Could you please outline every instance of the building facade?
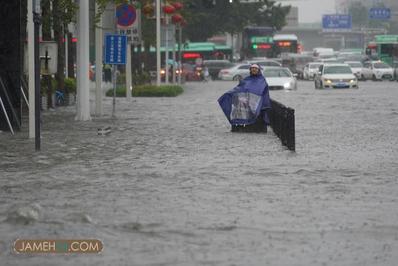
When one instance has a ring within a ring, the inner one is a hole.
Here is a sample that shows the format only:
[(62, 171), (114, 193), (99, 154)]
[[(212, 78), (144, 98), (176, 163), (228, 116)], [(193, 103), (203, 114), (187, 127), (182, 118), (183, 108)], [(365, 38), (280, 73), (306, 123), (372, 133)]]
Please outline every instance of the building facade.
[[(20, 125), (21, 112), (20, 108), (21, 104), (20, 89), (23, 64), (23, 42), (20, 40), (25, 40), (25, 30), (20, 29), (26, 29), (25, 25), (26, 17), (26, 1), (20, 0), (15, 0), (11, 1), (1, 1), (0, 4), (0, 94), (2, 105), (0, 105), (0, 130), (9, 130), (7, 119), (7, 115), (13, 127), (17, 129)], [(7, 114), (6, 116), (3, 108), (3, 104)]]

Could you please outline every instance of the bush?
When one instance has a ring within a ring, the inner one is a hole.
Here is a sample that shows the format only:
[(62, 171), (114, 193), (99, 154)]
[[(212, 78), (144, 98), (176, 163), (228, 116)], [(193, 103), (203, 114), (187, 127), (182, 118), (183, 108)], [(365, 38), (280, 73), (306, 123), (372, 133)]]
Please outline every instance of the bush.
[[(153, 85), (141, 85), (143, 86), (138, 86), (133, 88), (133, 91), (132, 96), (137, 97), (174, 97), (182, 93), (183, 93), (183, 88), (181, 86), (173, 85), (163, 85), (159, 86)], [(117, 87), (116, 92), (116, 97), (125, 97), (126, 93), (126, 88), (124, 87)], [(113, 89), (111, 89), (107, 91), (106, 96), (112, 97), (113, 95)]]
[[(126, 95), (126, 88), (124, 87), (117, 87), (116, 90), (116, 97), (125, 97)], [(110, 89), (106, 92), (106, 96), (111, 97), (113, 97), (113, 89), (114, 88)]]
[(137, 86), (138, 85), (142, 85), (147, 84), (151, 82), (151, 78), (149, 72), (144, 72), (140, 74), (134, 74), (132, 75), (132, 79), (133, 85)]
[[(151, 79), (150, 75), (148, 72), (144, 72), (140, 74), (138, 73), (133, 73), (132, 76), (132, 82), (133, 86), (141, 85), (150, 83)], [(122, 73), (117, 76), (117, 85), (125, 85), (126, 83), (126, 77), (125, 73)]]
[[(76, 84), (76, 79), (72, 78), (65, 78), (64, 83), (65, 81), (65, 92), (75, 94), (76, 92), (77, 85)], [(41, 81), (41, 95), (47, 95), (48, 87), (47, 80), (44, 78), (42, 78)], [(56, 79), (52, 77), (49, 78), (51, 78), (52, 88), (52, 93), (55, 93), (56, 90), (58, 90), (58, 84)]]
[(50, 79), (51, 83), (51, 93), (55, 93), (57, 86), (57, 84), (56, 79), (51, 76), (42, 76), (40, 82), (40, 94), (43, 95), (47, 95), (48, 91), (48, 79)]
[(76, 84), (76, 79), (72, 78), (65, 78), (64, 83), (65, 81), (65, 90), (67, 93), (71, 93), (75, 94), (76, 92), (77, 85)]
[(140, 97), (174, 97), (182, 93), (183, 93), (183, 89), (181, 86), (173, 85), (163, 85), (159, 86), (153, 85), (141, 85), (143, 86), (138, 86), (134, 88), (133, 89), (133, 96)]

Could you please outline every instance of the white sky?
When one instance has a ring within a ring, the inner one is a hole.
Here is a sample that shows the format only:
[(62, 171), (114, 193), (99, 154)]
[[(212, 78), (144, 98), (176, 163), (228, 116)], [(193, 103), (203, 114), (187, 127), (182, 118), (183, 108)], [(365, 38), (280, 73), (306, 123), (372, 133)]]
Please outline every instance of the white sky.
[(288, 5), (297, 6), (299, 9), (299, 23), (320, 22), (323, 14), (331, 14), (335, 13), (335, 0), (301, 0), (291, 1), (287, 0), (282, 2), (283, 5)]

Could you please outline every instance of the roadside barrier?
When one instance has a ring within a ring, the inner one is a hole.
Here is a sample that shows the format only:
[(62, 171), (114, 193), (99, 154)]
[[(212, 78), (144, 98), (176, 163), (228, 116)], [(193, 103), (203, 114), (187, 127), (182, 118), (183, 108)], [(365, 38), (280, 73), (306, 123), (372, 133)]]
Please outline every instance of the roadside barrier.
[(295, 151), (295, 113), (294, 109), (287, 107), (280, 103), (276, 101), (271, 99), (271, 108), (268, 112), (269, 119), (270, 121), (270, 125), (275, 133), (281, 141), (283, 146), (284, 144), (290, 150)]

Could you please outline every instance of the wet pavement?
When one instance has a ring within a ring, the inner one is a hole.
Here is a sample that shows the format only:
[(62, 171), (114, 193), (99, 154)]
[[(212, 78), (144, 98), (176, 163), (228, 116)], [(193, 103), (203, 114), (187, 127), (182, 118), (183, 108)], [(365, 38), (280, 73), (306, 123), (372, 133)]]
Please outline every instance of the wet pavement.
[[(270, 91), (271, 97), (296, 110), (296, 153), (288, 151), (271, 131), (266, 134), (231, 133), (229, 125), (216, 101), (223, 92), (233, 87), (235, 82), (186, 83), (184, 95), (174, 98), (133, 98), (130, 102), (118, 98), (117, 120), (111, 119), (111, 99), (107, 98), (104, 103), (106, 116), (87, 122), (74, 122), (74, 106), (45, 112), (41, 153), (34, 153), (34, 141), (26, 139), (26, 131), (13, 136), (6, 132), (0, 133), (0, 265), (229, 265), (348, 265), (396, 265), (398, 258), (398, 186), (397, 182), (398, 156), (398, 82), (361, 82), (359, 90), (315, 90), (312, 82), (299, 82), (297, 91)], [(17, 239), (67, 239), (98, 238), (104, 242), (104, 251), (98, 255), (16, 255), (12, 249), (13, 242)], [(97, 136), (97, 128), (112, 126), (110, 136)]]

